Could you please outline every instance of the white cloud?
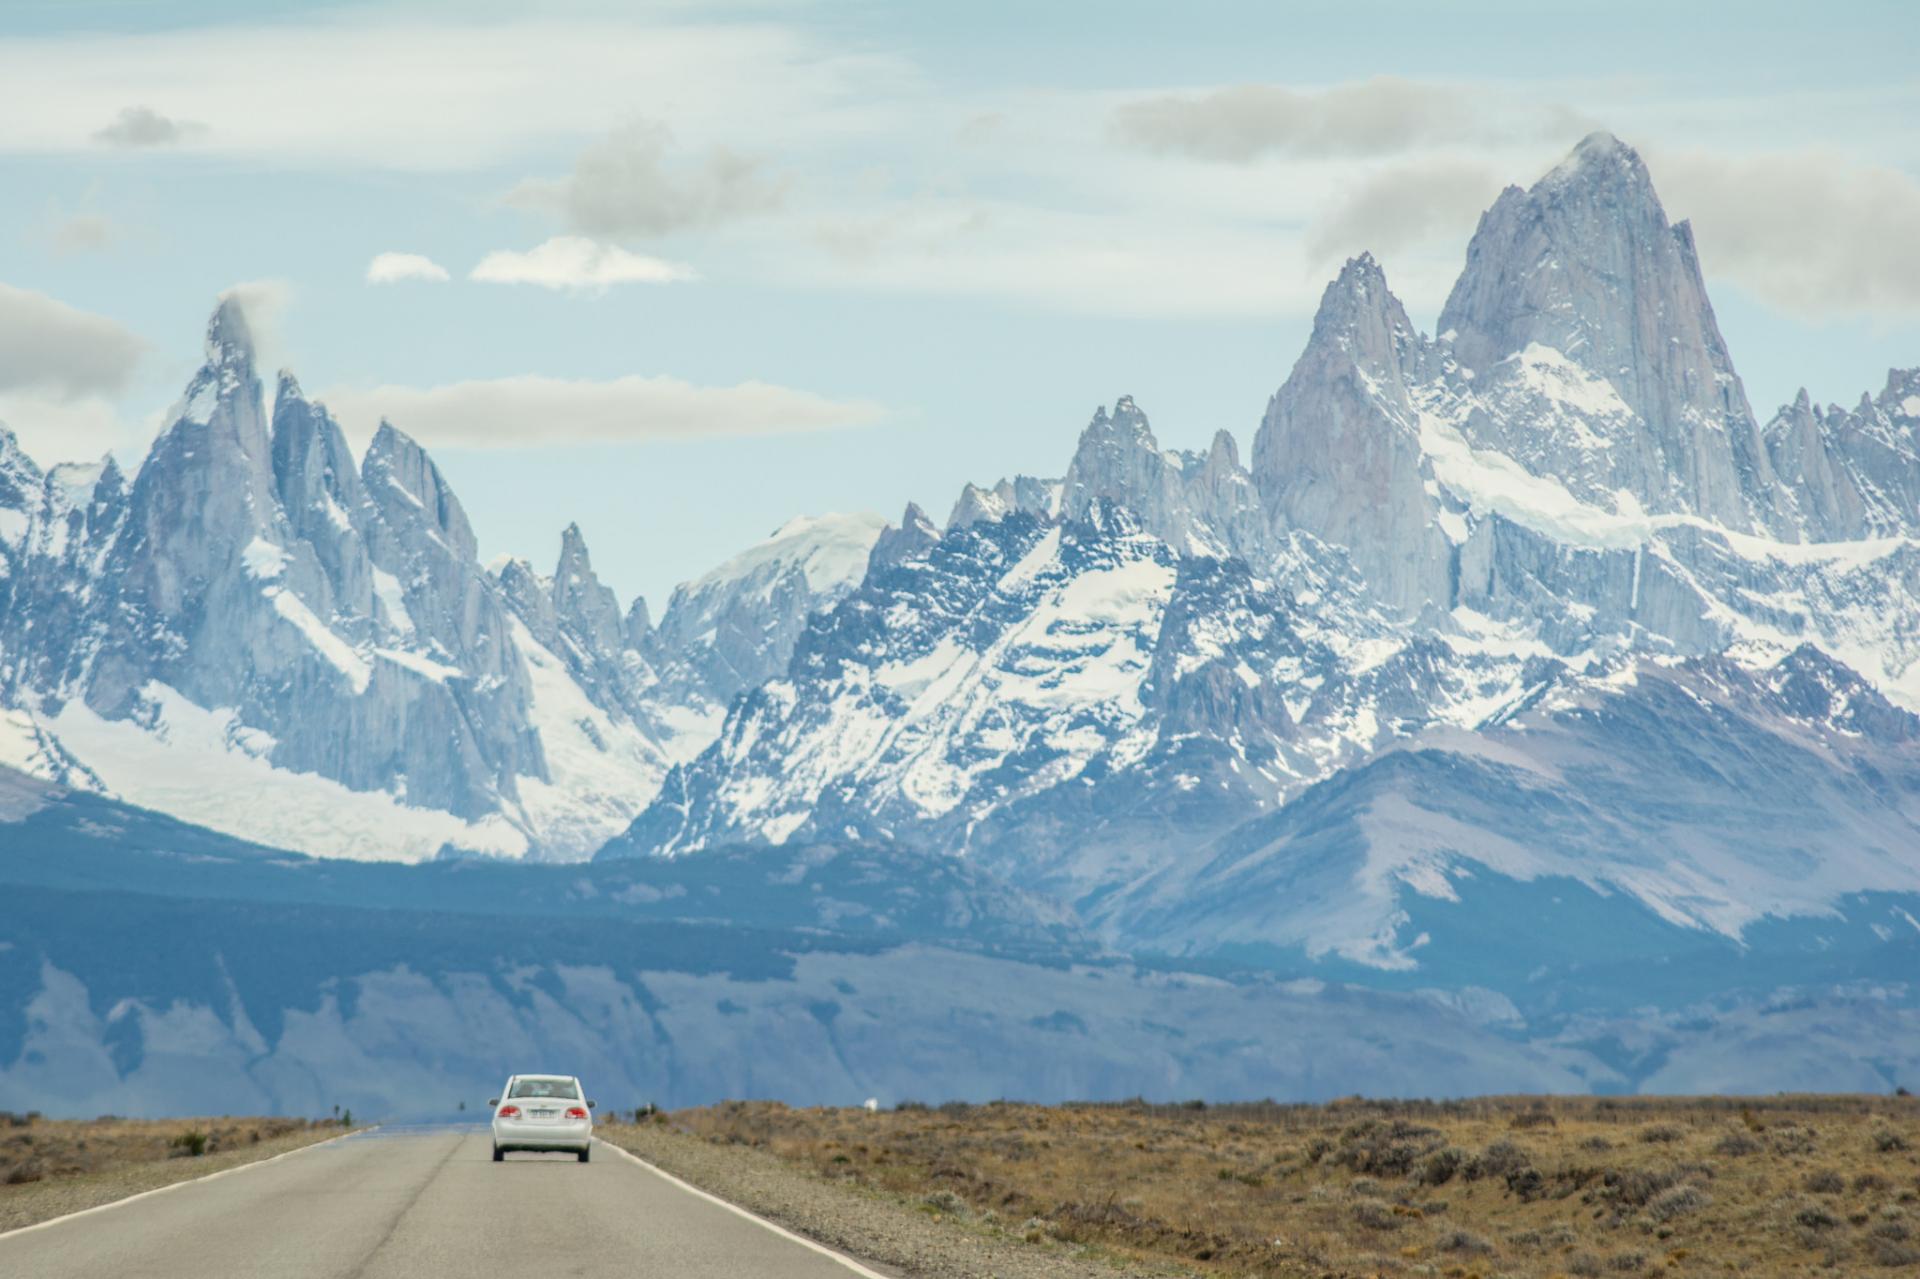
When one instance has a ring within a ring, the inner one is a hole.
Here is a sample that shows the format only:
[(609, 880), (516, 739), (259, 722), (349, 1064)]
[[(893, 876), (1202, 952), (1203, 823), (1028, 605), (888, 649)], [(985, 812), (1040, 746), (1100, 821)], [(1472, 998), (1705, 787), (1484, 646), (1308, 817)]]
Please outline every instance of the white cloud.
[(580, 236), (558, 236), (524, 252), (501, 250), (489, 253), (469, 272), (472, 280), (493, 283), (530, 284), (551, 289), (589, 293), (601, 293), (613, 285), (629, 283), (665, 283), (695, 278), (690, 267), (603, 244)]
[(94, 394), (120, 392), (126, 385), (146, 345), (130, 331), (109, 318), (80, 310), (39, 293), (0, 284), (0, 390), (29, 392), (73, 400)]
[(95, 131), (92, 135), (94, 141), (108, 146), (131, 149), (167, 146), (206, 133), (206, 126), (195, 122), (175, 120), (144, 106), (123, 107), (111, 123)]
[(57, 216), (51, 228), (51, 240), (56, 251), (67, 254), (101, 251), (111, 247), (118, 235), (117, 229), (109, 219), (97, 214), (79, 213), (69, 216)]
[(365, 277), (367, 283), (388, 284), (408, 281), (445, 282), (450, 278), (446, 269), (424, 255), (402, 252), (381, 252), (369, 262)]
[(787, 183), (766, 173), (763, 161), (715, 145), (696, 161), (668, 164), (670, 133), (663, 124), (639, 123), (618, 130), (580, 155), (572, 175), (560, 180), (531, 179), (521, 183), (507, 196), (510, 203), (558, 212), (576, 229), (594, 236), (660, 235), (687, 229), (703, 229), (777, 208), (785, 197)]
[(145, 438), (139, 429), (121, 420), (112, 402), (99, 395), (64, 398), (28, 391), (0, 391), (0, 422), (15, 432), (24, 451), (44, 468), (63, 462), (98, 460), (108, 452), (137, 446)]
[(630, 376), (606, 381), (571, 380), (529, 375), (420, 388), (384, 386), (369, 390), (335, 389), (323, 399), (354, 433), (364, 435), (384, 416), (430, 446), (491, 449), (779, 434), (869, 425), (884, 418), (883, 407), (867, 401), (834, 399), (810, 392), (754, 381), (727, 387), (701, 387), (674, 378)]
[(549, 154), (555, 144), (588, 139), (608, 122), (639, 117), (672, 119), (677, 134), (696, 147), (744, 137), (775, 150), (793, 138), (868, 128), (887, 119), (886, 102), (914, 80), (911, 68), (893, 56), (843, 49), (797, 30), (766, 21), (709, 22), (658, 11), (644, 19), (428, 17), (364, 11), (295, 21), (200, 25), (140, 33), (89, 33), (0, 41), (0, 151), (68, 153), (99, 148), (103, 120), (116, 139), (158, 138), (165, 126), (118, 119), (129, 102), (164, 104), (165, 120), (210, 122), (191, 142), (196, 153), (269, 159), (280, 167), (357, 165), (431, 171), (471, 169)]
[(1163, 94), (1124, 101), (1111, 113), (1110, 128), (1118, 141), (1144, 151), (1229, 163), (1247, 163), (1271, 154), (1311, 157), (1380, 155), (1435, 143), (1552, 134), (1578, 137), (1583, 122), (1571, 112), (1555, 107), (1498, 102), (1487, 92), (1384, 76), (1318, 90), (1300, 90), (1274, 84), (1237, 85), (1195, 94)]
[(1350, 188), (1337, 205), (1321, 216), (1310, 230), (1306, 248), (1309, 261), (1319, 265), (1369, 251), (1382, 258), (1411, 246), (1440, 241), (1455, 253), (1464, 247), (1479, 216), (1496, 197), (1504, 183), (1486, 164), (1470, 161), (1437, 160), (1374, 171)]
[(1809, 150), (1735, 157), (1690, 150), (1652, 150), (1647, 160), (1670, 217), (1692, 219), (1703, 269), (1711, 279), (1725, 279), (1786, 310), (1814, 318), (1851, 314), (1920, 314), (1920, 184), (1909, 174), (1886, 168), (1856, 164), (1830, 152)]

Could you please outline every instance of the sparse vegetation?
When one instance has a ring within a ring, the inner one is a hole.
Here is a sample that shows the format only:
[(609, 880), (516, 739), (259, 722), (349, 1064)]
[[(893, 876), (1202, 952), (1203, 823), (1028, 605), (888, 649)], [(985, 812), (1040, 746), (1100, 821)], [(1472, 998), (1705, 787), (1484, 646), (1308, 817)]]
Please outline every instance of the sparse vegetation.
[(1759, 1099), (1487, 1099), (1452, 1103), (1345, 1101), (1324, 1106), (1189, 1104), (901, 1106), (890, 1111), (790, 1109), (774, 1103), (735, 1103), (665, 1115), (672, 1128), (719, 1144), (759, 1147), (826, 1180), (894, 1198), (957, 1229), (1206, 1274), (1279, 1276), (1394, 1275), (1440, 1279), (1526, 1275), (1608, 1276), (1714, 1274), (1891, 1273), (1920, 1261), (1920, 1105), (1906, 1098), (1808, 1097)]
[(92, 1120), (50, 1120), (0, 1111), (0, 1230), (9, 1229), (228, 1166), (275, 1154), (339, 1134), (336, 1123), (283, 1118), (135, 1120), (106, 1116)]

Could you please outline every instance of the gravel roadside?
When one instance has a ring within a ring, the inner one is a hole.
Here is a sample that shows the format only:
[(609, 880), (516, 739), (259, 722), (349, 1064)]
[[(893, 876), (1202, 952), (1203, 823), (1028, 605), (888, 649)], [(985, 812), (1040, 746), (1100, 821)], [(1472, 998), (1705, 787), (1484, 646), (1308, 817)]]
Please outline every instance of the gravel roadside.
[(345, 1135), (337, 1128), (313, 1128), (266, 1139), (255, 1144), (193, 1158), (178, 1158), (120, 1164), (94, 1172), (15, 1185), (0, 1186), (0, 1234), (231, 1168), (250, 1164)]
[(764, 1151), (744, 1146), (710, 1143), (664, 1124), (628, 1125), (597, 1124), (596, 1135), (635, 1154), (674, 1176), (881, 1270), (908, 1279), (1112, 1279), (1116, 1276), (1192, 1276), (1191, 1271), (1135, 1262), (1052, 1241), (1029, 1243), (1012, 1232), (1020, 1223), (992, 1223), (938, 1212), (928, 1205), (829, 1181)]

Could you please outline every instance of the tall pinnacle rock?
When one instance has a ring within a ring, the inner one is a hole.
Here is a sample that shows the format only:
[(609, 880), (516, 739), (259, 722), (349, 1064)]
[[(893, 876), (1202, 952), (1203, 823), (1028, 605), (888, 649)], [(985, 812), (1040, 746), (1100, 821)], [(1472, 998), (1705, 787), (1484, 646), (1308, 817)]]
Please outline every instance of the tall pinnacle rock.
[(271, 447), (275, 490), (297, 545), (305, 544), (300, 554), (311, 554), (330, 587), (329, 615), (340, 613), (352, 617), (370, 617), (374, 611), (372, 580), (364, 537), (367, 515), (357, 467), (344, 433), (322, 404), (306, 399), (292, 373), (283, 370), (279, 375), (273, 409)]
[(210, 634), (220, 617), (231, 616), (243, 595), (258, 595), (242, 569), (237, 552), (257, 541), (282, 546), (289, 539), (275, 496), (270, 444), (250, 332), (239, 304), (229, 297), (219, 304), (206, 330), (205, 363), (190, 381), (171, 424), (154, 445), (132, 488), (126, 523), (110, 555), (109, 576), (115, 587), (117, 623), (104, 639), (89, 682), (88, 702), (104, 714), (122, 714), (147, 678), (160, 677), (206, 705), (235, 705), (242, 676), (237, 670), (195, 659), (194, 653), (232, 642)]
[(1483, 216), (1468, 249), (1466, 265), (1443, 309), (1439, 328), (1460, 364), (1482, 381), (1502, 376), (1502, 365), (1540, 345), (1605, 381), (1639, 420), (1636, 430), (1610, 440), (1594, 486), (1627, 489), (1648, 511), (1696, 513), (1736, 529), (1783, 532), (1790, 524), (1755, 422), (1709, 303), (1688, 223), (1670, 224), (1641, 157), (1608, 133), (1594, 133), (1529, 190), (1509, 186)]
[(572, 523), (563, 531), (561, 552), (552, 582), (552, 602), (559, 625), (589, 652), (618, 655), (625, 646), (625, 628), (615, 592), (600, 582), (594, 572), (584, 538), (577, 523)]
[(1265, 506), (1277, 521), (1347, 549), (1374, 588), (1397, 608), (1414, 613), (1431, 601), (1446, 608), (1452, 546), (1434, 523), (1437, 501), (1427, 490), (1413, 388), (1426, 374), (1431, 355), (1373, 258), (1365, 254), (1349, 261), (1324, 293), (1308, 345), (1270, 405), (1253, 445), (1252, 474)]
[(869, 556), (869, 571), (893, 566), (918, 556), (938, 542), (941, 533), (918, 503), (908, 502), (898, 527), (889, 526), (881, 531)]

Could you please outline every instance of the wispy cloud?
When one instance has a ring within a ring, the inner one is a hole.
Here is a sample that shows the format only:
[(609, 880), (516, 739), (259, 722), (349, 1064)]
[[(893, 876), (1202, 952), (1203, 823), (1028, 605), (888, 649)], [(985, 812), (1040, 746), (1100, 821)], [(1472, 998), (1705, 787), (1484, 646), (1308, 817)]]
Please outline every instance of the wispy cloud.
[(692, 268), (578, 236), (558, 236), (526, 251), (501, 250), (489, 253), (469, 272), (472, 280), (491, 283), (529, 284), (555, 290), (593, 294), (602, 292), (615, 285), (631, 283), (665, 283), (696, 278)]
[(702, 387), (675, 378), (634, 376), (602, 381), (569, 380), (532, 375), (461, 382), (429, 388), (383, 386), (368, 390), (339, 389), (323, 397), (342, 422), (363, 435), (381, 418), (389, 419), (431, 446), (481, 449), (640, 442), (654, 440), (769, 435), (871, 425), (885, 416), (882, 406), (864, 400), (843, 400), (755, 380), (728, 387)]
[(405, 252), (381, 252), (370, 261), (365, 274), (366, 282), (376, 284), (389, 284), (412, 281), (423, 282), (446, 282), (450, 277), (446, 269), (425, 255)]
[(1144, 151), (1228, 163), (1247, 163), (1272, 155), (1312, 158), (1380, 156), (1435, 143), (1581, 137), (1594, 123), (1572, 110), (1483, 90), (1384, 76), (1320, 89), (1301, 89), (1279, 84), (1245, 84), (1196, 93), (1148, 95), (1120, 103), (1111, 114), (1110, 128), (1117, 141)]
[(77, 399), (90, 395), (118, 393), (125, 388), (146, 347), (140, 339), (114, 320), (67, 305), (43, 294), (0, 284), (0, 390), (33, 392), (60, 398)]
[[(622, 119), (667, 117), (690, 146), (747, 136), (770, 150), (797, 136), (885, 121), (887, 100), (914, 75), (902, 59), (839, 46), (792, 26), (771, 22), (707, 22), (669, 6), (637, 16), (497, 18), (486, 14), (435, 18), (414, 5), (380, 12), (364, 5), (355, 22), (322, 18), (196, 25), (149, 32), (88, 32), (0, 42), (0, 150), (17, 153), (190, 142), (206, 154), (272, 158), (281, 167), (375, 165), (434, 172), (526, 161)], [(192, 120), (216, 125), (189, 138)]]
[(26, 454), (45, 469), (59, 463), (93, 461), (112, 451), (136, 447), (145, 441), (141, 428), (122, 419), (110, 397), (90, 394), (76, 397), (0, 389), (0, 423), (14, 432)]
[(207, 126), (196, 122), (174, 120), (146, 106), (123, 107), (111, 123), (95, 131), (92, 136), (96, 142), (113, 147), (132, 149), (167, 146), (207, 133)]
[(102, 251), (112, 246), (119, 232), (111, 220), (101, 215), (89, 213), (76, 213), (71, 215), (56, 214), (50, 229), (50, 238), (56, 251), (65, 254)]
[(653, 236), (689, 229), (704, 229), (780, 207), (788, 182), (769, 173), (763, 160), (715, 145), (696, 158), (669, 163), (670, 133), (663, 124), (641, 123), (622, 128), (580, 154), (572, 175), (561, 179), (528, 179), (508, 194), (509, 203), (557, 212), (576, 230), (600, 237)]
[(1693, 150), (1652, 150), (1648, 156), (1650, 170), (1672, 217), (1692, 219), (1704, 270), (1711, 276), (1730, 280), (1777, 307), (1814, 319), (1853, 314), (1920, 314), (1920, 184), (1909, 173), (1857, 163), (1817, 149), (1733, 157)]
[(1317, 267), (1367, 250), (1382, 256), (1422, 243), (1444, 241), (1454, 249), (1464, 246), (1480, 213), (1489, 206), (1504, 184), (1488, 165), (1475, 161), (1437, 160), (1375, 170), (1354, 186), (1310, 228), (1306, 246), (1308, 261)]

